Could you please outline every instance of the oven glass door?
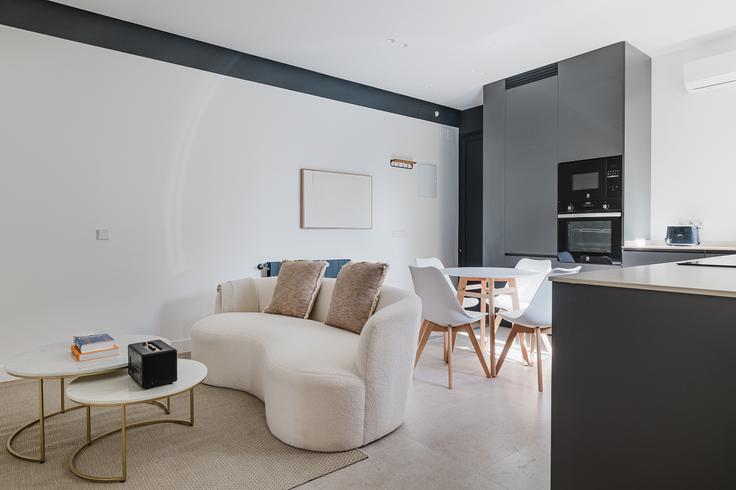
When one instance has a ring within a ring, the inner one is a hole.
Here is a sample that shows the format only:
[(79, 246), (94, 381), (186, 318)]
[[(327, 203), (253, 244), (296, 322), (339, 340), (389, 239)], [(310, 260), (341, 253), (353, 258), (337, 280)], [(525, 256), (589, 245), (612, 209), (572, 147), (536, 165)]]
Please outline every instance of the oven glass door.
[(558, 223), (558, 251), (570, 255), (575, 262), (588, 263), (617, 264), (621, 262), (621, 216), (598, 216), (589, 217), (559, 218)]

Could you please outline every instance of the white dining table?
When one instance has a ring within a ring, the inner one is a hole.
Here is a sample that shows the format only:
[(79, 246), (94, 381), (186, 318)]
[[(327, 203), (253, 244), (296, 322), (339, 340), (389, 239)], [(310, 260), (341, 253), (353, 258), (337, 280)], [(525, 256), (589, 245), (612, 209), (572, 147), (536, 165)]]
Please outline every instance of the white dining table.
[[(494, 299), (496, 295), (507, 294), (511, 296), (513, 309), (520, 308), (516, 280), (519, 277), (537, 274), (536, 272), (513, 268), (503, 267), (457, 267), (443, 269), (443, 273), (449, 276), (458, 278), (457, 299), (462, 304), (465, 297), (478, 298), (480, 302), (480, 310), (483, 315), (480, 320), (480, 345), (483, 352), (485, 352), (486, 333), (486, 313), (488, 313), (489, 323), (489, 351), (491, 376), (496, 377), (495, 335), (497, 326), (496, 321)], [(495, 288), (495, 282), (506, 282), (506, 286), (502, 288)], [(471, 282), (480, 284), (468, 284)]]

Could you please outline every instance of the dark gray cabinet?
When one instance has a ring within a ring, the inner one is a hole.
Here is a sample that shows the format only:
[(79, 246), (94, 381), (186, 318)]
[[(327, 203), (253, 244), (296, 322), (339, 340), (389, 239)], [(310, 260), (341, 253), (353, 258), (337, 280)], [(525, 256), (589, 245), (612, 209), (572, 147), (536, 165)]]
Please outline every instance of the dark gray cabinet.
[(617, 43), (558, 63), (559, 103), (559, 139), (558, 156), (560, 162), (571, 161), (624, 154), (624, 94), (625, 78), (624, 67), (625, 47), (624, 43)]
[(734, 474), (731, 460), (736, 451), (734, 407), (736, 403), (733, 374), (736, 367), (732, 338), (736, 301), (732, 298), (601, 286), (553, 283), (554, 354), (552, 359), (550, 490), (681, 490), (734, 488)]
[(701, 251), (684, 252), (674, 251), (652, 251), (624, 250), (623, 255), (623, 266), (626, 267), (655, 264), (662, 263), (675, 262), (705, 258), (705, 252)]
[(649, 237), (650, 163), (651, 59), (624, 41), (600, 49), (485, 85), (483, 113), (483, 264), (489, 266), (515, 262), (517, 256), (556, 256), (557, 248), (557, 163), (618, 155), (623, 155), (624, 204), (623, 240)]
[(705, 258), (709, 258), (727, 255), (736, 255), (736, 251), (707, 251), (705, 255), (707, 257)]
[(726, 255), (736, 254), (734, 251), (716, 251), (708, 250), (678, 251), (658, 250), (624, 250), (623, 255), (623, 266), (626, 267), (655, 264), (661, 263), (676, 262), (721, 256)]
[(556, 240), (557, 219), (556, 215), (557, 143), (557, 77), (551, 77), (506, 90), (505, 170), (504, 175), (505, 199), (504, 222), (505, 252), (519, 254), (556, 254), (557, 247)]

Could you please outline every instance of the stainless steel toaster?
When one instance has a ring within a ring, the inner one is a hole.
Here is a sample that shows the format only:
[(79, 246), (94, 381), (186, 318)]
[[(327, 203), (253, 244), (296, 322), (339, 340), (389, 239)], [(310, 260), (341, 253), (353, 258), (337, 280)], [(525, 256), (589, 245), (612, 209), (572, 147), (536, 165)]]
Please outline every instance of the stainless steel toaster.
[(666, 245), (683, 246), (688, 246), (697, 245), (700, 243), (699, 238), (699, 229), (695, 226), (668, 226), (665, 239)]

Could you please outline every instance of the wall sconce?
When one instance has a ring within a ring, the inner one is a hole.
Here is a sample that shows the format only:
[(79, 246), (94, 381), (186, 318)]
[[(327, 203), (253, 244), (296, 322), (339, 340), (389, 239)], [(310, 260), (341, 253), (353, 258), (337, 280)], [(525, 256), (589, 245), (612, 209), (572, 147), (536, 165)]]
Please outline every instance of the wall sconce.
[(392, 167), (406, 169), (413, 169), (413, 168), (416, 163), (416, 162), (411, 160), (397, 159), (391, 159), (390, 162), (390, 166)]

